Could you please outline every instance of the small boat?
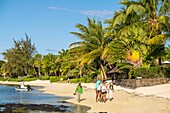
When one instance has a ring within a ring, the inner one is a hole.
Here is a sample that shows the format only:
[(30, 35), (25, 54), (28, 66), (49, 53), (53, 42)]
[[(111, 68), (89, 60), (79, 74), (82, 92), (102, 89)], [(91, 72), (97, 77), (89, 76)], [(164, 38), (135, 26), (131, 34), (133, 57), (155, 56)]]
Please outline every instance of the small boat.
[(15, 90), (18, 91), (28, 91), (28, 88), (23, 88), (15, 87)]
[(27, 85), (27, 87), (21, 87), (23, 88), (19, 87), (15, 87), (15, 90), (18, 91), (23, 91), (24, 92), (31, 91), (33, 89), (29, 86), (31, 85)]

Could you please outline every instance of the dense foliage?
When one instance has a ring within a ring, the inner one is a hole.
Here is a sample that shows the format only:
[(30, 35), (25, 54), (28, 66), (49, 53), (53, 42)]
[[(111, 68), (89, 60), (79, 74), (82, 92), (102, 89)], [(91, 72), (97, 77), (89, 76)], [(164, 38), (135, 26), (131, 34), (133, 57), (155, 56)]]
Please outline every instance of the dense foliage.
[(15, 77), (28, 75), (29, 73), (30, 68), (31, 70), (31, 66), (29, 62), (29, 61), (32, 57), (36, 51), (36, 49), (34, 45), (35, 44), (31, 44), (31, 40), (26, 34), (26, 40), (22, 39), (18, 41), (14, 40), (14, 47), (10, 49), (8, 49), (4, 52), (2, 53), (4, 56), (4, 58), (6, 61), (2, 66), (1, 68), (5, 74), (9, 75), (11, 77)]

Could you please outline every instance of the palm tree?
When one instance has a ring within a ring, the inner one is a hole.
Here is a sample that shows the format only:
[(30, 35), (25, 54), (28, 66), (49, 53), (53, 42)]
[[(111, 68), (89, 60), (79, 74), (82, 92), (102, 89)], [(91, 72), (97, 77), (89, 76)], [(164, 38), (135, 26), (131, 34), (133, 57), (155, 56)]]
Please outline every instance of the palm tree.
[[(125, 7), (114, 15), (113, 19), (109, 19), (105, 21), (109, 24), (109, 26), (105, 28), (108, 30), (107, 36), (111, 36), (113, 39), (112, 43), (109, 46), (117, 52), (114, 53), (120, 53), (115, 49), (120, 50), (121, 50), (124, 55), (121, 58), (120, 55), (116, 55), (120, 57), (119, 59), (123, 59), (122, 58), (125, 54), (126, 56), (124, 59), (130, 60), (128, 62), (131, 64), (137, 63), (138, 64), (144, 64), (141, 62), (146, 60), (144, 59), (148, 59), (148, 57), (153, 55), (153, 50), (159, 50), (157, 46), (158, 44), (161, 45), (165, 43), (165, 39), (168, 37), (169, 33), (169, 19), (166, 15), (166, 11), (168, 10), (167, 6), (169, 5), (168, 2), (170, 1), (150, 0), (144, 0), (134, 1), (122, 0), (120, 3), (124, 5)], [(158, 2), (162, 3), (159, 11), (157, 11), (158, 7)], [(122, 45), (113, 46), (113, 44), (118, 43), (116, 42), (121, 41), (120, 44)], [(160, 17), (159, 20), (157, 15), (156, 17), (156, 12), (159, 12)], [(153, 44), (156, 44), (156, 48), (153, 49)], [(161, 54), (159, 53), (159, 55), (163, 55)], [(135, 62), (138, 61), (140, 62)]]
[[(30, 61), (33, 67), (34, 71), (38, 78), (39, 77), (41, 76), (41, 67), (42, 55), (40, 54), (35, 54), (34, 56)], [(38, 75), (37, 72), (36, 67), (37, 69), (38, 67)]]
[(57, 67), (59, 75), (67, 75), (67, 73), (73, 68), (71, 67), (75, 67), (73, 63), (71, 62), (70, 61), (71, 58), (72, 60), (73, 56), (71, 56), (69, 52), (67, 51), (69, 50), (62, 49), (62, 50), (58, 52), (57, 59), (56, 58), (55, 62), (57, 65)]
[[(123, 8), (119, 11), (117, 11), (112, 19), (106, 19), (108, 20), (104, 21), (110, 25), (105, 28), (107, 31), (107, 33), (106, 33), (108, 37), (112, 37), (112, 39), (111, 44), (110, 42), (105, 50), (105, 54), (103, 57), (107, 58), (110, 63), (118, 63), (121, 61), (127, 62), (131, 64), (134, 68), (140, 67), (142, 64), (142, 57), (145, 52), (146, 54), (146, 34), (142, 27), (140, 26), (142, 26), (144, 22), (143, 21), (139, 22), (139, 17), (140, 17), (135, 11), (127, 13), (127, 7), (131, 4), (134, 2), (128, 2), (127, 0), (126, 7), (124, 8)], [(145, 9), (141, 8), (140, 7), (141, 10), (140, 14)], [(125, 4), (125, 2), (121, 2), (124, 4)]]
[(170, 61), (170, 45), (167, 45), (165, 48), (166, 55), (163, 57), (163, 60), (166, 61), (166, 60)]
[(89, 65), (94, 63), (98, 65), (102, 71), (101, 70), (102, 78), (108, 79), (107, 78), (105, 70), (104, 65), (104, 63), (105, 63), (101, 56), (102, 56), (103, 52), (103, 51), (105, 47), (108, 43), (109, 40), (108, 39), (104, 37), (105, 31), (103, 30), (101, 21), (99, 19), (96, 23), (95, 19), (91, 19), (87, 18), (88, 24), (88, 26), (85, 26), (81, 24), (77, 24), (76, 27), (82, 32), (80, 33), (76, 32), (72, 32), (70, 33), (76, 36), (82, 40), (79, 42), (72, 43), (70, 46), (71, 49), (70, 50), (71, 53), (74, 53), (75, 56), (78, 56), (77, 61), (79, 63), (80, 73), (81, 75), (81, 72), (85, 64)]
[[(156, 57), (154, 58), (159, 58), (159, 64), (161, 64), (161, 55), (165, 55), (163, 53), (164, 51), (164, 45), (166, 41), (166, 40), (169, 36), (170, 35), (170, 31), (169, 27), (170, 25), (170, 21), (168, 16), (168, 12), (170, 12), (170, 1), (168, 0), (139, 0), (139, 1), (131, 3), (127, 8), (128, 15), (131, 12), (139, 12), (140, 9), (146, 9), (140, 14), (141, 13), (136, 13), (142, 16), (141, 17), (139, 20), (144, 20), (148, 27), (145, 28), (146, 32), (148, 32), (148, 39), (147, 43), (149, 46), (149, 51), (155, 53), (157, 53), (153, 51), (157, 51), (158, 54), (154, 56)], [(163, 49), (161, 49), (162, 47)], [(150, 55), (149, 53), (148, 55)]]
[(42, 66), (42, 70), (45, 75), (56, 75), (56, 71), (57, 71), (55, 60), (56, 60), (57, 56), (49, 53), (50, 54), (48, 54), (44, 56), (43, 56), (41, 64)]

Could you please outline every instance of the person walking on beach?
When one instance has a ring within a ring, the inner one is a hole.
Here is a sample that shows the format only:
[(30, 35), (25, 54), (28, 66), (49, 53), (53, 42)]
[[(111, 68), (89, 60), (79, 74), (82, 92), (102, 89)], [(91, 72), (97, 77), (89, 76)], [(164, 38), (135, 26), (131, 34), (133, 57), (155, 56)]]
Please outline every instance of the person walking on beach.
[(114, 89), (113, 84), (111, 81), (109, 84), (109, 94), (110, 102), (113, 98), (113, 93)]
[(103, 80), (103, 81), (100, 87), (101, 92), (102, 96), (102, 99), (104, 100), (102, 100), (105, 104), (106, 100), (107, 88), (106, 80)]
[(77, 101), (80, 102), (80, 98), (82, 97), (80, 97), (83, 92), (83, 89), (80, 82), (76, 88), (74, 95), (78, 94), (76, 95), (78, 95)]
[(101, 93), (100, 86), (101, 82), (102, 81), (98, 80), (97, 79), (95, 87), (96, 91), (96, 102), (99, 102), (97, 101), (101, 99)]

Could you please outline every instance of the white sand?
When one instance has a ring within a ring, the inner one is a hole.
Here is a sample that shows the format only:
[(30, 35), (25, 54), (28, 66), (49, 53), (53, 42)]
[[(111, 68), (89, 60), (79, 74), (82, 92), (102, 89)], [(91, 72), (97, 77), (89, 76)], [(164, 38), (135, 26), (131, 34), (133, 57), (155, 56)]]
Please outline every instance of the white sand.
[[(83, 89), (84, 89), (84, 93), (82, 95), (82, 99), (83, 99), (79, 104), (76, 100), (77, 96), (73, 94), (76, 87), (76, 84), (62, 83), (51, 83), (48, 81), (33, 81), (31, 82), (25, 82), (25, 84), (33, 85), (38, 86), (43, 86), (45, 87), (40, 90), (42, 90), (46, 93), (54, 94), (58, 96), (66, 96), (73, 97), (70, 99), (65, 101), (67, 101), (73, 103), (88, 106), (92, 108), (87, 112), (90, 113), (106, 112), (109, 113), (170, 113), (170, 84), (166, 84), (149, 87), (142, 87), (134, 89), (123, 88), (123, 87), (118, 86), (114, 86), (115, 91), (114, 91), (113, 95), (114, 99), (111, 101), (108, 100), (106, 103), (95, 102), (95, 92), (94, 87), (95, 89), (95, 84), (93, 83), (82, 83)], [(11, 82), (0, 82), (2, 84), (17, 84), (19, 83)], [(108, 99), (108, 94), (107, 97)]]

